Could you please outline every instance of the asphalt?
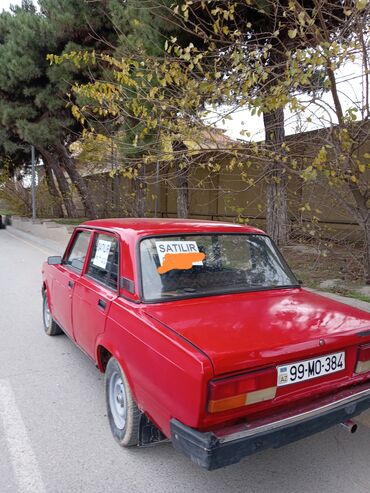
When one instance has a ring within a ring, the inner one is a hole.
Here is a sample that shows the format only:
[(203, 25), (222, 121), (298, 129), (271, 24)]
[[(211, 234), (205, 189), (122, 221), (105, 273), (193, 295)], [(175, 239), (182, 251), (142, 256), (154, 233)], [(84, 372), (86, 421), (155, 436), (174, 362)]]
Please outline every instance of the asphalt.
[(280, 449), (266, 451), (245, 459), (239, 464), (211, 472), (200, 469), (167, 444), (145, 449), (122, 449), (112, 439), (106, 417), (103, 383), (103, 376), (66, 336), (48, 337), (43, 333), (41, 314), (41, 265), (47, 256), (59, 253), (52, 244), (25, 236), (16, 235), (9, 230), (0, 230), (0, 493), (84, 492), (89, 493), (123, 492), (134, 493), (200, 492), (205, 493), (250, 493), (254, 492), (279, 493), (323, 492), (328, 493), (368, 493), (370, 489), (370, 413), (364, 413), (359, 419), (359, 431), (353, 436), (340, 426)]

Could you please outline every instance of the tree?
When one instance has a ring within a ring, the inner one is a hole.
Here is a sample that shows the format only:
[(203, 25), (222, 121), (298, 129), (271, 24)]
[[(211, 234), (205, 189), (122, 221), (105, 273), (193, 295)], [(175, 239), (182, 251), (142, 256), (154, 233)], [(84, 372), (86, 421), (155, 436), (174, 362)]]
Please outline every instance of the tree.
[(74, 80), (84, 80), (84, 75), (75, 70), (72, 66), (51, 67), (45, 58), (50, 51), (62, 53), (64, 49), (88, 48), (109, 42), (109, 36), (115, 36), (114, 30), (106, 24), (100, 5), (89, 5), (84, 2), (42, 0), (40, 4), (41, 13), (37, 12), (30, 1), (24, 1), (21, 7), (14, 7), (12, 13), (3, 12), (0, 17), (0, 90), (2, 97), (0, 107), (0, 114), (4, 126), (24, 143), (34, 144), (45, 163), (49, 185), (53, 189), (52, 176), (56, 178), (67, 214), (73, 217), (78, 214), (72, 199), (71, 188), (65, 176), (65, 171), (79, 194), (87, 215), (96, 218), (96, 207), (85, 180), (76, 167), (72, 154), (68, 152), (69, 145), (78, 138), (82, 128), (66, 107), (66, 93), (69, 89), (70, 82)]
[[(170, 37), (165, 45), (166, 51), (163, 55), (150, 57), (145, 52), (129, 54), (121, 58), (96, 54), (90, 58), (84, 53), (71, 53), (53, 60), (59, 63), (67, 60), (79, 65), (83, 59), (89, 64), (102, 63), (110, 74), (109, 85), (99, 80), (73, 86), (73, 91), (80, 97), (86, 98), (87, 104), (79, 109), (86, 118), (99, 112), (109, 118), (133, 118), (137, 125), (132, 147), (145, 150), (145, 163), (166, 162), (174, 152), (174, 146), (169, 149), (157, 144), (166, 140), (174, 143), (190, 141), (208, 125), (205, 119), (208, 107), (248, 107), (265, 115), (265, 121), (275, 115), (274, 134), (267, 133), (265, 143), (258, 144), (251, 142), (248, 153), (238, 144), (224, 149), (231, 159), (231, 166), (241, 169), (241, 179), (253, 182), (247, 175), (251, 160), (264, 166), (264, 178), (278, 188), (283, 177), (295, 174), (305, 180), (322, 178), (341, 202), (344, 186), (351, 198), (346, 207), (364, 230), (366, 245), (370, 244), (368, 233), (368, 182), (363, 180), (366, 167), (361, 156), (356, 156), (363, 138), (353, 125), (353, 108), (347, 115), (340, 102), (336, 81), (336, 72), (347, 62), (359, 56), (367, 68), (368, 33), (366, 29), (370, 9), (354, 2), (338, 6), (324, 0), (313, 8), (303, 8), (303, 4), (295, 1), (285, 4), (279, 2), (279, 22), (274, 32), (255, 31), (249, 40), (247, 33), (254, 25), (236, 9), (242, 4), (237, 2), (219, 3), (207, 15), (212, 22), (195, 23), (197, 11), (191, 14), (192, 2), (186, 2), (181, 10), (182, 27), (202, 44), (201, 50), (194, 41), (185, 46), (174, 37)], [(304, 91), (311, 103), (316, 101), (320, 90), (328, 91), (332, 96), (333, 105), (330, 111), (337, 119), (330, 132), (330, 151), (320, 148), (310, 161), (293, 158), (283, 137), (282, 108), (303, 112), (306, 106), (299, 97)], [(277, 55), (275, 61), (271, 58), (272, 46), (281, 44), (281, 31), (292, 41), (291, 48), (283, 42), (284, 64)], [(195, 163), (194, 153), (182, 146), (179, 152), (183, 163), (185, 153), (188, 164)], [(368, 110), (362, 109), (362, 120), (368, 120)], [(220, 166), (216, 160), (209, 164), (215, 171)], [(244, 19), (246, 29), (241, 31), (239, 17)], [(149, 141), (144, 139), (151, 133), (158, 137)], [(197, 4), (196, 8), (208, 8), (209, 3)], [(366, 75), (364, 82), (365, 94), (369, 86)], [(337, 28), (333, 28), (332, 16), (336, 18)], [(175, 7), (174, 16), (179, 16), (179, 9)], [(344, 149), (348, 158), (343, 161)], [(364, 99), (368, 107), (369, 96)], [(323, 158), (326, 150), (327, 162)]]
[[(97, 56), (90, 59), (86, 52), (82, 57), (74, 51), (71, 58), (84, 72), (88, 61), (93, 62), (88, 66), (109, 66), (108, 70), (102, 70), (103, 79), (92, 76), (89, 84), (73, 86), (80, 112), (75, 109), (75, 114), (95, 135), (108, 134), (115, 142), (121, 172), (133, 181), (135, 200), (132, 208), (134, 214), (140, 216), (145, 214), (146, 187), (150, 178), (146, 161), (155, 147), (160, 154), (162, 138), (160, 122), (149, 128), (135, 104), (140, 99), (144, 114), (150, 114), (153, 105), (148, 99), (146, 103), (142, 100), (143, 87), (154, 93), (159, 83), (155, 71), (151, 69), (150, 64), (141, 70), (139, 66), (143, 58), (147, 60), (158, 60), (165, 55), (165, 40), (179, 28), (168, 19), (169, 7), (172, 3), (168, 0), (161, 0), (160, 4), (154, 0), (145, 3), (145, 9), (138, 0), (130, 0), (126, 2), (114, 1), (107, 4), (100, 2), (106, 9), (106, 16), (112, 24), (118, 35), (114, 49), (97, 51)], [(110, 109), (94, 107), (94, 97), (107, 90), (104, 105), (108, 98), (121, 98), (126, 110), (114, 115)], [(117, 88), (116, 69), (120, 60), (132, 59), (132, 67), (127, 69), (130, 73), (129, 83), (124, 75), (120, 81), (119, 95), (113, 88)], [(167, 163), (175, 178), (171, 183), (180, 182), (184, 185), (186, 173), (178, 169), (179, 163), (175, 152), (171, 164)], [(182, 217), (188, 212), (187, 186), (177, 186), (178, 202), (184, 206), (179, 213)], [(173, 112), (168, 108), (169, 113), (166, 118), (175, 118)], [(57, 61), (59, 57), (51, 57), (51, 61)], [(170, 86), (164, 89), (171, 91)]]

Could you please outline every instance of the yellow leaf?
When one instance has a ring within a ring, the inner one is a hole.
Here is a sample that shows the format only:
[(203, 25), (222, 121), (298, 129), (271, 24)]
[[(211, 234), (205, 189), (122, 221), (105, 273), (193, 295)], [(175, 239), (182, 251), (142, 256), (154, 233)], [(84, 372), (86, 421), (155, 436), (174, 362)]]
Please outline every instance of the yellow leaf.
[(356, 3), (356, 5), (357, 9), (361, 10), (365, 8), (368, 2), (368, 0), (357, 0)]
[(292, 39), (294, 39), (296, 37), (297, 33), (297, 29), (292, 29), (288, 30), (288, 36)]
[(302, 11), (298, 14), (298, 18), (299, 22), (303, 27), (305, 24), (305, 15), (306, 15), (304, 11)]

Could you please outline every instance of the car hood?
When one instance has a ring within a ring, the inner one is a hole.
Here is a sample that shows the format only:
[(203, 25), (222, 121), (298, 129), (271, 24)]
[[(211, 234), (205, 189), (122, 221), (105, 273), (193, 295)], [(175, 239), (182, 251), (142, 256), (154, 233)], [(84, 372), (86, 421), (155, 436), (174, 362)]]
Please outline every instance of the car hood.
[(182, 300), (145, 306), (145, 313), (170, 328), (208, 356), (212, 363), (216, 375), (269, 364), (306, 358), (355, 344), (359, 344), (370, 340), (370, 313), (357, 309), (303, 289), (295, 288), (233, 294)]

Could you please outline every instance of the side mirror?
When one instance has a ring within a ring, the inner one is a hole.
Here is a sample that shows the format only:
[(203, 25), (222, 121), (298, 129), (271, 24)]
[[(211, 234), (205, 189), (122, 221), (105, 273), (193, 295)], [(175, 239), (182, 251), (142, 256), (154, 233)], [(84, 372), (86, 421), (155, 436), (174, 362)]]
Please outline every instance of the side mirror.
[(49, 256), (47, 260), (48, 265), (61, 265), (62, 263), (62, 257), (60, 256)]

